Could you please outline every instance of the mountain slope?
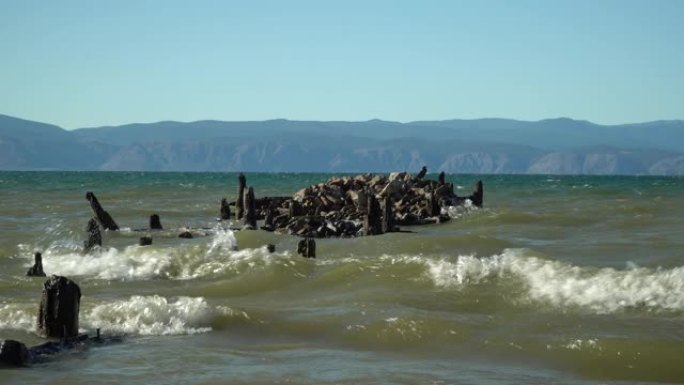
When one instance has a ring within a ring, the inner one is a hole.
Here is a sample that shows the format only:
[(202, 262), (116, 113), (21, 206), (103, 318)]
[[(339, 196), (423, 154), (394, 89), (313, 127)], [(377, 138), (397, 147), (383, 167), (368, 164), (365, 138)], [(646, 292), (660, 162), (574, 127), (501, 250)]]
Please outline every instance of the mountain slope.
[(274, 120), (259, 122), (224, 122), (218, 121), (166, 122), (83, 129), (67, 131), (55, 126), (0, 115), (0, 169), (32, 170), (39, 169), (129, 171), (198, 171), (331, 172), (417, 170), (425, 164), (430, 170), (455, 173), (621, 174), (684, 175), (684, 121), (667, 121), (603, 127), (589, 122), (562, 118), (530, 122), (501, 119), (430, 121), (403, 123), (375, 120), (364, 122), (329, 122)]

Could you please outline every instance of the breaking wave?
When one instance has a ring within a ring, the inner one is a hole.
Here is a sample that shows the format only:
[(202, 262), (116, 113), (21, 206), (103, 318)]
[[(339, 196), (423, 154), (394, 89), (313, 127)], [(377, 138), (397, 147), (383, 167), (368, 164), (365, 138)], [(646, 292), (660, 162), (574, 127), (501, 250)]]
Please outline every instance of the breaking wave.
[(525, 249), (507, 249), (501, 254), (483, 258), (472, 256), (460, 256), (453, 260), (446, 259), (425, 261), (428, 276), (437, 287), (462, 289), (469, 285), (483, 283), (493, 280), (513, 280), (522, 284), (521, 301), (525, 301), (549, 304), (556, 307), (580, 307), (598, 313), (611, 313), (632, 308), (653, 311), (684, 311), (684, 267), (665, 269), (640, 268), (635, 266), (625, 269), (582, 267), (559, 261), (552, 261), (525, 255)]

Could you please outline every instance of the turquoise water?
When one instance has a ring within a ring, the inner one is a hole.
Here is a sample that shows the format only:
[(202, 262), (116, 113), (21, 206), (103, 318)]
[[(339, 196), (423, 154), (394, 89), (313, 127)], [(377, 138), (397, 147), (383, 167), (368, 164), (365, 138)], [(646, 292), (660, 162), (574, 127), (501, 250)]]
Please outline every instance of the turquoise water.
[[(396, 233), (356, 239), (318, 239), (316, 260), (308, 260), (295, 255), (297, 238), (259, 231), (232, 232), (229, 225), (217, 223), (220, 198), (235, 199), (237, 174), (208, 173), (0, 172), (0, 339), (16, 338), (30, 345), (42, 342), (33, 332), (43, 279), (24, 277), (35, 251), (42, 251), (46, 273), (69, 276), (82, 288), (81, 329), (127, 335), (124, 343), (64, 354), (29, 368), (2, 370), (0, 383), (217, 384), (221, 383), (376, 384), (504, 384), (557, 383), (580, 384), (684, 383), (684, 330), (684, 179), (651, 177), (508, 176), (448, 175), (461, 195), (469, 195), (473, 183), (482, 178), (485, 189), (484, 209), (450, 208), (450, 223), (411, 228), (415, 233)], [(85, 256), (80, 251), (91, 212), (84, 192), (92, 190), (123, 230), (104, 234), (105, 249)], [(326, 181), (331, 174), (246, 174), (257, 196), (289, 195), (307, 185)], [(152, 213), (160, 214), (165, 230), (154, 235), (152, 247), (135, 246)], [(176, 236), (185, 227), (205, 229), (207, 236), (184, 241)], [(270, 255), (263, 245), (276, 244), (276, 253)]]

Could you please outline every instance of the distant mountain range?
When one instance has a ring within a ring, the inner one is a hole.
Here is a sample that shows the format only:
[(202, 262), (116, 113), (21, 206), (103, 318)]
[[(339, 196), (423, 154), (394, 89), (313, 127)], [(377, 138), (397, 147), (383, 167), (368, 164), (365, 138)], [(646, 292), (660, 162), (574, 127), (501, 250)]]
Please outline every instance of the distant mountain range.
[(398, 170), (418, 170), (425, 164), (431, 172), (490, 174), (597, 174), (684, 175), (684, 121), (664, 121), (608, 126), (564, 118), (531, 122), (502, 119), (427, 121), (404, 123), (375, 120), (360, 122), (328, 122), (277, 120), (245, 122), (201, 121), (185, 123), (174, 121), (79, 129), (67, 131), (57, 126), (0, 115), (0, 170), (95, 170), (118, 171), (235, 171), (290, 172), (383, 172)]

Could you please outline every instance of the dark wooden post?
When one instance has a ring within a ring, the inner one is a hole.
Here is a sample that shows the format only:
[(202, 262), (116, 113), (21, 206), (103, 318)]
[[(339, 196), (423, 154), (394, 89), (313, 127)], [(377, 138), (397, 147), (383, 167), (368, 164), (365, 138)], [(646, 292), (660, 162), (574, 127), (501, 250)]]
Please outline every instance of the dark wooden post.
[(316, 244), (314, 239), (310, 237), (303, 238), (298, 244), (297, 251), (298, 254), (306, 258), (316, 258)]
[(443, 170), (439, 175), (438, 178), (438, 182), (440, 186), (445, 184), (445, 174)]
[(244, 205), (245, 211), (243, 224), (244, 228), (253, 229), (257, 229), (257, 215), (255, 206), (254, 189), (250, 186), (247, 191), (244, 197)]
[(483, 206), (483, 185), (481, 180), (476, 183), (474, 191), (470, 198), (474, 206), (481, 207)]
[(145, 246), (152, 245), (152, 242), (153, 240), (151, 236), (144, 236), (139, 239), (139, 245), (141, 246)]
[(236, 220), (242, 219), (244, 214), (244, 198), (246, 183), (246, 178), (244, 174), (240, 173), (238, 179), (239, 179), (238, 190), (238, 194), (237, 198), (235, 202), (236, 210)]
[(382, 220), (382, 232), (391, 232), (395, 231), (394, 219), (393, 208), (393, 204), (390, 196), (387, 195), (384, 200), (384, 210)]
[(28, 276), (41, 277), (45, 277), (46, 275), (43, 270), (42, 261), (42, 255), (39, 251), (34, 254), (34, 265), (28, 270), (26, 275)]
[(27, 364), (29, 359), (29, 352), (26, 346), (21, 342), (14, 340), (0, 340), (0, 367), (5, 366), (23, 366)]
[(113, 230), (111, 231), (119, 230), (118, 226), (108, 212), (104, 210), (95, 196), (93, 192), (86, 192), (86, 198), (89, 202), (97, 220), (100, 224), (105, 230)]
[(91, 218), (88, 222), (86, 230), (88, 234), (88, 239), (84, 243), (84, 252), (87, 252), (91, 250), (96, 246), (102, 246), (102, 239), (100, 229), (97, 221), (95, 218)]
[(427, 197), (428, 205), (427, 209), (430, 216), (433, 217), (440, 215), (441, 210), (438, 199), (435, 192), (430, 192)]
[(380, 206), (374, 194), (370, 190), (367, 194), (367, 208), (366, 215), (364, 221), (364, 235), (378, 235), (382, 234), (382, 221), (381, 217), (382, 213)]
[(78, 336), (80, 302), (81, 294), (79, 286), (71, 280), (65, 277), (52, 275), (44, 284), (43, 288), (41, 301), (37, 319), (37, 330), (40, 335), (50, 338), (68, 338)]
[(159, 215), (155, 214), (152, 214), (149, 219), (149, 228), (152, 230), (163, 230), (163, 228), (161, 224)]
[(230, 218), (230, 207), (228, 203), (226, 198), (222, 198), (221, 202), (220, 211), (220, 219), (223, 220), (229, 220)]

